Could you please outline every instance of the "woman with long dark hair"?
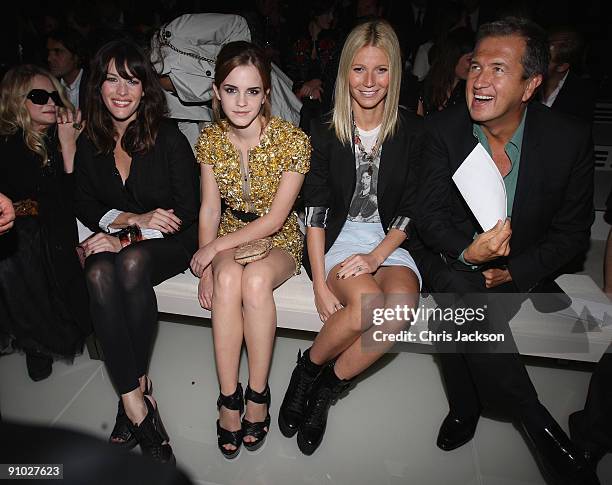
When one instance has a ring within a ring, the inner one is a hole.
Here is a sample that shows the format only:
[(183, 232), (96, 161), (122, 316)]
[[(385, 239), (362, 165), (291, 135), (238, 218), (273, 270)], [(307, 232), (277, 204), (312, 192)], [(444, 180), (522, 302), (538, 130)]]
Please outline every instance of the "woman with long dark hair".
[(53, 358), (71, 359), (81, 351), (84, 338), (91, 330), (87, 301), (87, 293), (75, 249), (78, 243), (73, 204), (73, 167), (77, 139), (82, 131), (80, 116), (67, 99), (60, 83), (48, 71), (32, 65), (23, 65), (11, 69), (4, 76), (0, 90), (0, 192), (12, 199), (17, 217), (12, 230), (0, 239), (0, 352), (9, 346), (25, 351), (29, 376), (36, 381), (51, 375)]
[(164, 119), (166, 107), (163, 91), (147, 57), (136, 45), (126, 41), (114, 41), (102, 47), (92, 61), (88, 89), (88, 107), (85, 136), (79, 143), (76, 165), (76, 199), (77, 215), (96, 234), (83, 243), (86, 279), (91, 301), (91, 312), (96, 334), (101, 342), (109, 373), (120, 395), (117, 418), (110, 440), (114, 445), (130, 448), (139, 443), (143, 452), (162, 462), (175, 462), (155, 401), (151, 395), (151, 382), (147, 375), (150, 347), (157, 316), (157, 304), (153, 286), (187, 269), (191, 256), (197, 247), (198, 180), (194, 156), (188, 142), (171, 121)]
[(417, 113), (423, 116), (441, 110), (458, 103), (465, 103), (465, 89), (475, 40), (472, 31), (462, 27), (449, 32), (439, 44), (434, 45), (430, 51), (431, 63), (431, 68), (422, 83), (422, 92), (417, 109)]
[(313, 282), (316, 307), (324, 324), (311, 347), (298, 357), (279, 415), (279, 427), (287, 438), (298, 432), (297, 443), (302, 453), (310, 455), (317, 449), (324, 435), (329, 408), (334, 400), (346, 390), (353, 379), (376, 361), (390, 347), (382, 343), (365, 352), (363, 346), (373, 342), (373, 330), (396, 332), (409, 322), (390, 321), (388, 326), (373, 327), (373, 308), (399, 305), (416, 306), (420, 286), (420, 276), (406, 245), (409, 234), (409, 222), (413, 215), (413, 197), (416, 186), (415, 166), (420, 156), (421, 122), (416, 116), (400, 111), (398, 105), (402, 67), (398, 38), (386, 21), (376, 20), (357, 25), (349, 34), (342, 50), (335, 90), (333, 115), (328, 123), (313, 123), (311, 134), (313, 149), (311, 168), (304, 183), (303, 196), (306, 212), (308, 268)]
[[(236, 41), (225, 45), (217, 57), (214, 88), (213, 108), (216, 122), (203, 131), (196, 148), (201, 167), (203, 197), (200, 212), (200, 248), (193, 257), (192, 270), (200, 277), (199, 298), (202, 307), (211, 308), (216, 363), (221, 392), (218, 400), (219, 416), (217, 423), (218, 445), (225, 458), (236, 457), (242, 444), (252, 452), (263, 444), (270, 427), (270, 390), (267, 384), (276, 327), (276, 312), (273, 290), (301, 270), (302, 240), (296, 213), (292, 210), (310, 163), (310, 145), (306, 135), (290, 123), (270, 114), (270, 65), (261, 49), (248, 42)], [(245, 242), (269, 237), (272, 248), (267, 256), (244, 266), (235, 261), (236, 248)], [(240, 356), (243, 340), (248, 351), (249, 377), (244, 397), (238, 378)], [(242, 424), (239, 419), (246, 403), (246, 410)], [(222, 198), (228, 207), (221, 213)]]

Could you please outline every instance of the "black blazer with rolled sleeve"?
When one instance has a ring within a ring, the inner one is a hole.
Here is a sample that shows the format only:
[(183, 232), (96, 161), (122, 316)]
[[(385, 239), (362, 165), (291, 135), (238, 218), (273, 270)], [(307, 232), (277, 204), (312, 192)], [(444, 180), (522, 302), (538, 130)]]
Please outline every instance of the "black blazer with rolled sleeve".
[[(558, 113), (537, 102), (532, 102), (527, 108), (518, 178), (511, 219), (512, 233), (507, 264), (516, 288), (523, 292), (530, 291), (541, 281), (551, 276), (574, 257), (588, 249), (590, 235), (590, 227), (594, 219), (593, 192), (594, 157), (590, 127), (579, 119)], [(459, 269), (462, 263), (456, 259), (472, 241), (474, 234), (482, 231), (451, 178), (453, 174), (477, 144), (467, 106), (458, 104), (426, 119), (426, 134), (418, 198), (418, 211), (416, 224), (420, 238), (434, 252), (442, 255), (449, 265)]]
[[(329, 250), (339, 235), (348, 215), (352, 196), (356, 185), (356, 171), (354, 145), (341, 144), (328, 121), (315, 121), (311, 126), (311, 138), (312, 152), (310, 170), (306, 176), (302, 191), (303, 202), (306, 207), (323, 207), (328, 209), (325, 230), (325, 254)], [(385, 234), (397, 217), (413, 218), (416, 200), (417, 178), (417, 169), (421, 156), (423, 126), (421, 118), (400, 109), (397, 132), (383, 143), (377, 185), (378, 210)], [(305, 248), (304, 267), (311, 278), (307, 249)], [(401, 246), (408, 249), (409, 237)]]
[(145, 213), (157, 208), (172, 209), (182, 222), (180, 230), (175, 234), (163, 236), (176, 238), (190, 255), (197, 249), (198, 234), (197, 227), (199, 208), (199, 173), (193, 152), (187, 140), (172, 121), (164, 120), (160, 126), (154, 147), (146, 153), (133, 155), (129, 176), (124, 186), (120, 175), (116, 167), (113, 154), (96, 154), (96, 148), (86, 136), (79, 137), (75, 162), (76, 191), (75, 202), (76, 214), (81, 221), (94, 232), (100, 232), (99, 220), (111, 209), (135, 213)]
[(551, 107), (553, 111), (557, 111), (579, 117), (589, 124), (593, 122), (596, 100), (597, 89), (589, 80), (583, 79), (570, 70), (564, 83)]

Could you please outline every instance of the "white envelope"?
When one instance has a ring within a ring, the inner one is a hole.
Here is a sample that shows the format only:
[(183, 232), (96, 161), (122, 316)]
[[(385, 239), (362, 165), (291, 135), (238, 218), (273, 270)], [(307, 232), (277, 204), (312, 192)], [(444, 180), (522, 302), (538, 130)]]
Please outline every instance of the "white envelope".
[(473, 214), (484, 231), (491, 229), (500, 220), (504, 221), (507, 216), (507, 198), (505, 186), (503, 179), (493, 160), (482, 144), (478, 143), (454, 174), (452, 178)]

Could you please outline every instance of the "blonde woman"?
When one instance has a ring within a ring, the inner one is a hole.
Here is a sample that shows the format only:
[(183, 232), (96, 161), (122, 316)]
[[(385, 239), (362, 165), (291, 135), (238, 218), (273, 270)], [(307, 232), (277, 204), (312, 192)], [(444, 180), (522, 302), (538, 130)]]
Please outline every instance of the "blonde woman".
[(50, 73), (33, 65), (22, 65), (8, 71), (2, 81), (0, 102), (0, 191), (12, 200), (17, 214), (13, 229), (0, 239), (0, 350), (9, 344), (25, 351), (29, 375), (35, 382), (51, 375), (53, 358), (71, 358), (82, 349), (83, 338), (90, 330), (87, 293), (75, 249), (78, 242), (75, 218), (72, 205), (73, 193), (73, 169), (76, 140), (81, 132), (80, 117), (66, 98), (62, 87)]
[[(414, 169), (420, 155), (421, 122), (418, 118), (398, 110), (401, 69), (400, 51), (396, 35), (388, 23), (377, 20), (357, 26), (349, 35), (342, 50), (336, 87), (333, 116), (327, 123), (313, 124), (311, 134), (313, 152), (310, 171), (305, 180), (303, 192), (307, 213), (307, 259), (305, 263), (313, 282), (316, 307), (324, 324), (312, 347), (299, 356), (279, 414), (280, 429), (287, 438), (298, 432), (298, 446), (303, 453), (311, 455), (320, 444), (325, 430), (328, 411), (332, 401), (346, 389), (351, 381), (380, 357), (387, 347), (377, 347), (371, 352), (364, 352), (361, 346), (372, 339), (371, 307), (397, 303), (416, 305), (420, 288), (420, 277), (414, 261), (406, 249), (416, 180)], [(390, 322), (389, 329), (401, 327), (402, 322)], [(369, 188), (364, 199), (364, 180)], [(361, 302), (368, 303), (368, 312)]]

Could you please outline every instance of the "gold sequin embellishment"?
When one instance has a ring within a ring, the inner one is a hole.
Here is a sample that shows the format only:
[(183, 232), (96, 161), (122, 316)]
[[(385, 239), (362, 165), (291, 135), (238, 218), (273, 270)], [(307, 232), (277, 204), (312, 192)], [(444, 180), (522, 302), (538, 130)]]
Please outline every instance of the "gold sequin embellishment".
[[(309, 171), (311, 148), (309, 139), (300, 129), (278, 117), (272, 117), (264, 130), (259, 145), (248, 151), (248, 168), (250, 184), (250, 201), (244, 200), (240, 155), (228, 137), (228, 125), (225, 120), (220, 124), (215, 123), (203, 129), (196, 145), (196, 154), (199, 162), (211, 165), (221, 196), (231, 209), (257, 213), (260, 217), (269, 211), (284, 171), (290, 171), (305, 174)], [(273, 247), (285, 249), (295, 259), (297, 275), (300, 271), (303, 246), (302, 234), (299, 228), (296, 212), (291, 211), (280, 231), (273, 235)], [(218, 233), (219, 237), (237, 230), (246, 224), (226, 210), (221, 219)]]

